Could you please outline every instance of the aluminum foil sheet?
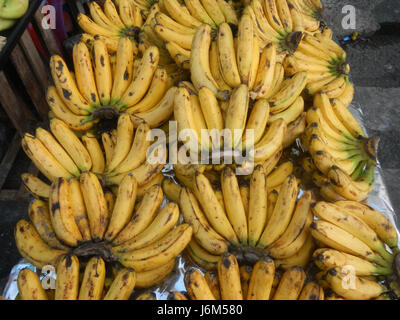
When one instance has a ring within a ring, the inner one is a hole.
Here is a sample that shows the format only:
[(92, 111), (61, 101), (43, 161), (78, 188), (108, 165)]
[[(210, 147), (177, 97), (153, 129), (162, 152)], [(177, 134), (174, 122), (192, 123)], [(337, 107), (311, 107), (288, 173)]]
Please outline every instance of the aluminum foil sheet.
[[(177, 258), (175, 269), (160, 283), (150, 288), (135, 290), (132, 296), (133, 298), (137, 295), (143, 292), (151, 292), (155, 293), (158, 300), (167, 300), (169, 293), (173, 291), (186, 291), (184, 281), (184, 275), (186, 271), (193, 267), (199, 268), (197, 265), (193, 264), (191, 260), (184, 255), (182, 255)], [(382, 169), (378, 161), (377, 167), (375, 171), (375, 183), (373, 189), (368, 197), (368, 201), (369, 205), (384, 214), (396, 228), (400, 240), (400, 232), (399, 217), (397, 217), (390, 200), (387, 189), (383, 180)], [(9, 278), (2, 295), (7, 299), (14, 300), (18, 293), (17, 283), (16, 283), (19, 271), (27, 267), (35, 271), (37, 270), (34, 266), (22, 259), (18, 264), (13, 267), (10, 273)], [(360, 124), (364, 131), (368, 134), (368, 132), (363, 124), (363, 115), (361, 106), (355, 101), (348, 107), (352, 113)], [(163, 174), (177, 183), (174, 176), (172, 165), (166, 165), (163, 170)], [(168, 201), (165, 197), (162, 205), (166, 204)]]

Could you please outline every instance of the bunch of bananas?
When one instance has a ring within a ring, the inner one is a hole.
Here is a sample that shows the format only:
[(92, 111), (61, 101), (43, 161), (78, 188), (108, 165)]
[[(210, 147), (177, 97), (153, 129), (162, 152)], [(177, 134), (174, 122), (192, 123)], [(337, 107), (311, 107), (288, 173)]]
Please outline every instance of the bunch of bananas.
[(115, 1), (116, 5), (112, 0), (104, 0), (103, 8), (95, 1), (90, 1), (88, 4), (90, 15), (90, 17), (82, 13), (78, 14), (77, 21), (82, 30), (85, 32), (82, 36), (82, 40), (93, 44), (94, 39), (101, 39), (106, 43), (108, 51), (115, 52), (118, 48), (118, 43), (120, 38), (126, 38), (131, 40), (134, 47), (137, 50), (139, 35), (143, 22), (142, 14), (140, 8), (134, 4), (131, 0), (121, 0)]
[(297, 178), (292, 174), (293, 166), (288, 163), (283, 163), (267, 176), (262, 165), (256, 166), (250, 178), (249, 186), (242, 185), (232, 169), (227, 166), (221, 172), (219, 182), (207, 178), (207, 172), (202, 173), (197, 172), (192, 179), (185, 179), (186, 187), (181, 187), (168, 180), (164, 180), (162, 186), (167, 197), (179, 204), (185, 222), (193, 226), (194, 231), (193, 238), (186, 251), (189, 257), (197, 264), (206, 269), (215, 269), (220, 256), (227, 252), (233, 253), (242, 261), (249, 261), (254, 262), (254, 258), (267, 253), (276, 260), (277, 265), (285, 269), (297, 265), (305, 266), (311, 256), (314, 246), (309, 230), (313, 217), (310, 210), (310, 205), (315, 201), (311, 192), (305, 191), (297, 202), (299, 188)]
[(142, 58), (137, 58), (133, 43), (128, 38), (122, 38), (118, 44), (118, 49), (113, 62), (107, 50), (105, 43), (98, 39), (94, 40), (91, 52), (85, 43), (81, 41), (75, 45), (73, 51), (74, 73), (70, 71), (64, 60), (58, 55), (52, 56), (50, 60), (50, 68), (54, 86), (50, 86), (47, 91), (47, 100), (52, 116), (64, 120), (74, 131), (87, 131), (102, 119), (112, 119), (118, 117), (119, 113), (124, 111), (144, 120), (152, 127), (158, 126), (168, 119), (172, 113), (173, 80), (168, 76), (166, 69), (159, 66), (159, 49), (155, 46), (150, 46), (143, 54)]
[[(165, 163), (166, 151), (164, 144), (157, 148), (150, 148), (150, 127), (145, 121), (138, 121), (135, 126), (128, 113), (123, 113), (118, 119), (117, 128), (109, 132), (101, 133), (101, 143), (94, 133), (86, 132), (80, 138), (62, 121), (54, 118), (50, 122), (50, 132), (40, 127), (36, 129), (36, 135), (26, 134), (22, 140), (22, 148), (40, 171), (50, 182), (54, 182), (57, 178), (61, 177), (66, 179), (79, 178), (82, 173), (90, 171), (97, 175), (105, 185), (116, 188), (128, 173), (134, 176), (138, 185), (138, 192), (141, 198), (150, 186), (161, 183), (163, 177), (161, 171)], [(23, 184), (29, 192), (37, 198), (49, 199), (50, 185), (29, 173), (23, 173), (22, 178)]]
[(378, 138), (366, 138), (362, 129), (351, 113), (339, 99), (330, 99), (326, 93), (320, 92), (314, 96), (314, 106), (307, 111), (306, 119), (308, 125), (301, 140), (311, 155), (312, 161), (305, 160), (303, 168), (311, 174), (315, 183), (320, 186), (322, 195), (329, 200), (347, 199), (360, 201), (366, 198), (374, 185), (374, 170), (376, 166), (376, 154)]
[[(367, 206), (355, 201), (339, 201), (332, 203), (320, 201), (311, 209), (318, 219), (311, 224), (311, 233), (321, 247), (313, 253), (313, 261), (321, 271), (316, 276), (322, 285), (329, 288), (338, 295), (346, 299), (357, 300), (373, 299), (388, 291), (387, 287), (382, 284), (375, 276), (387, 276), (393, 274), (393, 266), (394, 254), (399, 253), (397, 233), (394, 227), (383, 214)], [(391, 253), (386, 249), (390, 247)], [(347, 287), (342, 284), (347, 283)]]
[(0, 0), (0, 31), (8, 29), (15, 25), (16, 22), (25, 14), (28, 9), (29, 5), (29, 0)]
[(171, 300), (274, 300), (324, 300), (324, 291), (321, 285), (314, 281), (307, 281), (305, 272), (303, 268), (299, 266), (292, 267), (286, 270), (278, 269), (271, 258), (265, 257), (257, 261), (253, 266), (247, 265), (240, 265), (234, 255), (225, 254), (218, 260), (218, 264), (216, 272), (207, 271), (204, 275), (199, 269), (193, 268), (187, 271), (184, 278), (186, 292), (171, 292), (169, 296)]
[(310, 35), (306, 33), (298, 46), (296, 51), (291, 54), (286, 56), (283, 62), (286, 74), (289, 75), (302, 71), (307, 71), (308, 75), (307, 84), (305, 88), (305, 96), (311, 98), (317, 93), (322, 91), (327, 94), (329, 98), (337, 98), (347, 107), (353, 99), (354, 91), (353, 85), (349, 80), (348, 75), (350, 71), (350, 67), (346, 60), (346, 53), (335, 41), (320, 34)]
[(137, 201), (138, 184), (134, 176), (129, 174), (124, 177), (119, 186), (116, 195), (102, 189), (99, 179), (92, 172), (85, 172), (77, 179), (56, 178), (51, 187), (48, 203), (34, 199), (29, 206), (29, 215), (31, 222), (23, 219), (18, 222), (15, 229), (15, 241), (21, 255), (36, 267), (41, 268), (47, 265), (56, 265), (64, 254), (81, 257), (90, 256), (102, 257), (107, 261), (121, 264), (124, 268), (132, 268), (136, 273), (136, 279), (140, 287), (150, 286), (166, 277), (175, 266), (175, 259), (184, 249), (191, 239), (193, 229), (187, 224), (178, 224), (179, 208), (176, 203), (169, 203), (161, 208), (164, 194), (160, 185), (153, 185), (146, 191), (141, 200)]

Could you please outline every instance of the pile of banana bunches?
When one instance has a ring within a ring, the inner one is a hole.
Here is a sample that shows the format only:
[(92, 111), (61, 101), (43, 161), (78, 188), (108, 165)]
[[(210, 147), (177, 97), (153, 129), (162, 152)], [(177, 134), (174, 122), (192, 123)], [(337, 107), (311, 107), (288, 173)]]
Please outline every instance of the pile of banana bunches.
[[(23, 173), (22, 182), (34, 197), (29, 207), (29, 218), (20, 220), (15, 227), (15, 241), (21, 256), (36, 268), (22, 270), (18, 276), (18, 299), (157, 299), (157, 288), (171, 278), (183, 258), (189, 265), (184, 276), (185, 292), (169, 292), (168, 299), (352, 300), (397, 299), (400, 295), (400, 259), (397, 230), (392, 219), (368, 204), (368, 197), (374, 185), (378, 137), (368, 137), (349, 108), (354, 94), (345, 52), (332, 38), (332, 32), (324, 20), (323, 9), (319, 0), (159, 0), (107, 0), (88, 3), (88, 15), (80, 14), (77, 21), (83, 32), (72, 51), (70, 60), (56, 55), (51, 57), (49, 69), (53, 80), (46, 93), (50, 110), (48, 124), (24, 135), (21, 146), (40, 172), (39, 176)], [(213, 132), (246, 132), (229, 140), (230, 147), (241, 152), (252, 150), (252, 162), (172, 163), (173, 170), (168, 171), (171, 139), (170, 121), (175, 121), (178, 131), (192, 129), (199, 150), (224, 151), (226, 144), (222, 136), (214, 136), (205, 142), (200, 139), (203, 129)], [(56, 269), (55, 288), (43, 289), (40, 269), (50, 265)], [(164, 136), (151, 137), (153, 129), (164, 132)]]

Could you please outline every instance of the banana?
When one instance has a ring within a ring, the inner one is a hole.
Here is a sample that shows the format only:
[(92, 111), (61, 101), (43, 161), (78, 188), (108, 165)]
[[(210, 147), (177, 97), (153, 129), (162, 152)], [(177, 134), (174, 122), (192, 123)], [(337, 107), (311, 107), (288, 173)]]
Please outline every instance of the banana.
[(300, 96), (296, 98), (296, 100), (287, 109), (281, 112), (275, 114), (271, 114), (271, 115), (268, 120), (269, 123), (271, 123), (277, 119), (280, 118), (284, 119), (288, 126), (291, 122), (295, 121), (303, 112), (304, 110), (304, 99)]
[(55, 295), (54, 300), (77, 300), (79, 292), (79, 260), (77, 256), (63, 255), (57, 264), (56, 269), (57, 276), (56, 281)]
[(137, 126), (144, 121), (152, 128), (160, 127), (166, 121), (170, 118), (173, 113), (174, 105), (173, 103), (175, 94), (178, 88), (174, 86), (169, 88), (159, 103), (153, 108), (148, 111), (140, 113), (134, 114), (136, 115), (131, 117), (136, 127)]
[(82, 143), (72, 130), (68, 127), (66, 123), (58, 119), (51, 119), (50, 122), (50, 130), (61, 145), (74, 161), (77, 166), (82, 172), (90, 170), (92, 166), (92, 161), (90, 157), (89, 153)]
[(125, 253), (119, 254), (118, 258), (122, 265), (133, 268), (139, 272), (148, 271), (158, 267), (164, 264), (177, 256), (182, 252), (189, 242), (191, 238), (193, 230), (188, 224), (181, 224), (157, 241), (144, 248), (130, 251)]
[(283, 147), (283, 148), (287, 148), (294, 143), (296, 139), (300, 137), (302, 135), (306, 128), (306, 112), (303, 112), (296, 120), (290, 123), (287, 127), (286, 134), (284, 139), (282, 143)]
[(332, 101), (331, 102), (332, 108), (338, 118), (343, 124), (353, 137), (357, 138), (361, 137), (365, 137), (365, 134), (363, 130), (357, 121), (351, 113), (343, 103), (339, 99), (335, 98), (330, 100)]
[(275, 168), (281, 157), (283, 151), (281, 146), (271, 157), (265, 160), (262, 164), (264, 168), (265, 174), (267, 174), (267, 175)]
[(145, 161), (146, 157), (146, 152), (150, 145), (149, 135), (150, 129), (149, 125), (147, 123), (143, 122), (136, 128), (135, 135), (131, 144), (129, 152), (123, 160), (117, 166), (112, 172), (112, 174), (118, 174), (134, 170), (138, 167)]
[(170, 261), (159, 267), (148, 271), (140, 272), (136, 272), (136, 281), (135, 288), (146, 288), (154, 286), (157, 283), (159, 283), (168, 276), (172, 272), (175, 267), (176, 263), (176, 259), (171, 259)]
[(200, 21), (192, 16), (187, 8), (182, 5), (176, 0), (165, 0), (167, 1), (163, 1), (163, 4), (168, 13), (173, 19), (179, 23), (191, 28), (195, 28), (200, 27), (201, 23)]
[(167, 28), (175, 32), (183, 34), (189, 34), (193, 35), (197, 29), (193, 28), (187, 27), (179, 23), (178, 23), (167, 15), (161, 12), (157, 12), (154, 16), (155, 21), (162, 26)]
[(119, 29), (121, 29), (125, 28), (125, 26), (120, 17), (117, 9), (112, 0), (105, 0), (103, 6), (104, 12), (108, 19), (112, 21), (114, 25), (118, 26)]
[(163, 97), (168, 88), (168, 77), (167, 73), (165, 69), (159, 66), (155, 72), (151, 83), (147, 93), (141, 101), (132, 107), (126, 110), (129, 113), (145, 112), (156, 106), (160, 101)]
[[(204, 175), (205, 174), (197, 173), (196, 172), (195, 177), (196, 196), (204, 211), (204, 213), (210, 223), (212, 227), (217, 233), (221, 235), (227, 240), (232, 243), (237, 243), (241, 238), (236, 232), (239, 230), (232, 225), (232, 220), (231, 211), (227, 215), (222, 207), (219, 202), (217, 198), (210, 182)], [(242, 224), (239, 228), (243, 228)], [(227, 204), (225, 201), (225, 207)], [(183, 195), (181, 193), (181, 198)]]
[(289, 224), (291, 218), (293, 214), (293, 209), (294, 209), (298, 191), (297, 181), (294, 175), (289, 175), (285, 180), (282, 185), (274, 210), (271, 217), (269, 219), (257, 245), (257, 247), (264, 248), (269, 246), (283, 234)]
[(199, 90), (198, 97), (202, 113), (204, 116), (205, 122), (211, 136), (211, 140), (213, 145), (213, 149), (218, 149), (222, 146), (222, 141), (219, 133), (223, 130), (224, 122), (221, 110), (216, 97), (210, 89), (206, 87), (204, 87)]
[(218, 277), (220, 285), (221, 297), (222, 300), (243, 300), (243, 295), (241, 285), (239, 266), (236, 257), (231, 254), (227, 253), (222, 256), (218, 262), (217, 271), (218, 269)]
[(117, 129), (117, 136), (115, 145), (113, 149), (113, 153), (111, 159), (106, 168), (106, 174), (112, 171), (125, 159), (129, 152), (132, 144), (134, 127), (133, 123), (129, 114), (128, 113), (124, 113), (119, 116), (118, 120)]
[(168, 41), (172, 41), (176, 43), (184, 49), (189, 50), (191, 49), (191, 44), (193, 40), (193, 34), (180, 33), (165, 26), (157, 23), (155, 23), (153, 27), (158, 36), (166, 42)]
[(288, 7), (290, 12), (290, 16), (292, 21), (293, 26), (292, 27), (292, 31), (295, 32), (300, 31), (300, 32), (304, 31), (304, 28), (303, 17), (298, 6), (298, 3), (294, 0), (287, 0)]
[(248, 300), (249, 300), (248, 294), (249, 282), (251, 277), (252, 271), (252, 267), (249, 265), (241, 265), (239, 269), (240, 272), (241, 284), (243, 296), (244, 297)]
[(153, 292), (144, 292), (142, 293), (137, 296), (135, 300), (149, 300), (147, 301), (157, 300), (157, 297), (155, 293)]
[(247, 149), (251, 148), (251, 142), (245, 139), (248, 134), (247, 130), (253, 130), (253, 135), (254, 139), (253, 143), (255, 144), (259, 142), (263, 135), (267, 126), (268, 120), (270, 115), (269, 110), (269, 105), (267, 99), (260, 99), (255, 102), (252, 108), (247, 122), (246, 127), (242, 140), (244, 141), (245, 147)]
[(48, 199), (50, 192), (50, 185), (49, 185), (40, 179), (33, 175), (29, 173), (24, 173), (21, 175), (21, 179), (24, 186), (28, 191), (31, 194), (36, 198), (39, 198)]
[(217, 42), (219, 58), (219, 63), (220, 71), (224, 80), (230, 87), (234, 88), (238, 86), (241, 82), (241, 81), (237, 64), (232, 31), (229, 25), (225, 22), (220, 24), (218, 28), (218, 33), (216, 41)]
[(74, 67), (76, 82), (78, 88), (85, 100), (89, 102), (92, 107), (98, 107), (100, 104), (100, 102), (97, 90), (93, 68), (91, 58), (88, 47), (87, 48), (86, 44), (81, 41), (73, 46), (73, 57)]
[(272, 85), (273, 85), (277, 53), (276, 45), (270, 41), (263, 49), (261, 54), (256, 77), (253, 90), (251, 94), (252, 99), (266, 98), (269, 94), (273, 88)]
[(73, 175), (67, 171), (36, 137), (26, 133), (21, 141), (21, 145), (23, 149), (26, 154), (33, 162), (40, 171), (52, 182), (56, 177), (61, 177), (68, 178)]
[(302, 267), (295, 266), (289, 269), (284, 272), (272, 300), (297, 300), (303, 288), (304, 283), (305, 279), (305, 273)]
[(247, 85), (241, 84), (233, 90), (232, 94), (230, 98), (228, 108), (225, 115), (225, 129), (227, 129), (230, 136), (224, 138), (224, 146), (235, 149), (242, 140), (243, 130), (245, 129), (249, 105), (249, 91)]
[(50, 108), (51, 112), (53, 112), (56, 117), (62, 120), (67, 123), (70, 128), (76, 131), (84, 131), (89, 129), (93, 126), (96, 121), (92, 117), (91, 115), (85, 116), (77, 115), (70, 110), (57, 93), (57, 89), (53, 86), (48, 86), (46, 93), (46, 100)]
[(271, 258), (267, 257), (257, 261), (252, 270), (250, 278), (248, 287), (247, 300), (269, 300), (271, 296), (271, 291), (275, 273), (275, 266), (274, 262)]
[(104, 172), (105, 168), (105, 161), (102, 149), (101, 148), (100, 144), (95, 135), (89, 132), (85, 132), (82, 136), (81, 139), (84, 146), (87, 150), (89, 153), (90, 157), (92, 161), (92, 166), (91, 170), (95, 173), (101, 174)]
[(66, 253), (66, 250), (55, 249), (46, 244), (41, 238), (39, 234), (36, 230), (33, 224), (23, 219), (17, 222), (14, 233), (14, 236), (17, 248), (21, 256), (38, 268), (42, 268), (47, 265), (55, 265), (58, 259), (61, 255)]
[(313, 259), (315, 264), (322, 270), (327, 270), (336, 267), (341, 268), (350, 267), (354, 268), (355, 274), (359, 276), (382, 275), (387, 275), (393, 272), (390, 267), (382, 267), (374, 264), (366, 260), (350, 254), (336, 250), (328, 248), (323, 248), (315, 250), (313, 254)]
[(92, 257), (88, 262), (85, 269), (79, 293), (78, 300), (99, 300), (102, 298), (103, 290), (106, 274), (105, 264), (103, 259), (100, 257)]
[(289, 33), (293, 31), (293, 22), (291, 16), (290, 10), (287, 1), (276, 1), (276, 5), (279, 17), (280, 17), (281, 23), (283, 28), (286, 33)]
[(113, 192), (109, 190), (107, 190), (104, 192), (104, 196), (106, 200), (108, 212), (112, 212), (114, 207), (116, 198)]
[(103, 132), (101, 135), (102, 143), (104, 148), (105, 158), (106, 158), (105, 161), (106, 168), (109, 163), (110, 163), (113, 152), (114, 146), (115, 148), (114, 143), (112, 140), (111, 134), (107, 132)]
[(184, 279), (185, 287), (189, 296), (191, 300), (214, 300), (216, 299), (211, 290), (203, 274), (197, 269), (191, 267), (185, 274)]
[[(99, 98), (100, 103), (105, 106), (109, 105), (111, 97), (111, 92), (113, 83), (112, 70), (111, 72), (110, 58), (108, 53), (106, 44), (101, 40), (94, 40), (93, 45), (93, 60), (94, 74), (97, 91)], [(113, 1), (107, 0), (108, 3)]]
[(91, 236), (88, 218), (87, 216), (87, 212), (84, 201), (80, 185), (79, 178), (70, 178), (68, 182), (70, 189), (70, 194), (69, 198), (73, 216), (77, 226), (82, 236), (82, 241), (87, 241), (91, 240)]
[[(209, 56), (209, 52), (211, 41), (211, 27), (206, 24), (202, 24), (197, 30), (194, 36), (191, 48), (190, 63), (190, 70), (191, 78), (192, 82), (198, 92), (204, 86), (209, 88), (219, 99), (224, 100), (228, 100), (229, 92), (225, 90), (221, 91), (217, 83), (213, 77), (210, 68)], [(166, 2), (172, 1), (171, 0), (167, 0)]]
[(367, 165), (367, 167), (361, 178), (355, 181), (347, 174), (342, 169), (337, 166), (332, 166), (327, 175), (331, 183), (334, 190), (345, 198), (349, 200), (360, 201), (366, 198), (372, 189), (374, 184), (374, 167)]
[(148, 227), (153, 220), (156, 213), (162, 202), (163, 196), (162, 188), (158, 185), (153, 185), (149, 190), (144, 196), (138, 208), (134, 213), (131, 220), (127, 223), (120, 233), (113, 240), (113, 244), (118, 245), (123, 243), (131, 239), (139, 234)]
[[(52, 225), (49, 211), (48, 206), (45, 202), (35, 199), (29, 205), (28, 211), (29, 217), (32, 223), (40, 237), (45, 243), (51, 247), (56, 249), (65, 250), (66, 248), (57, 238)], [(50, 190), (49, 192), (48, 196), (50, 194)]]
[(279, 33), (273, 28), (267, 19), (266, 15), (263, 8), (263, 1), (257, 0), (252, 0), (247, 8), (246, 8), (248, 13), (253, 16), (253, 20), (255, 24), (255, 30), (259, 30), (259, 34), (260, 38), (267, 42), (276, 42), (281, 37)]
[(315, 281), (311, 281), (307, 283), (306, 283), (303, 288), (298, 298), (298, 300), (324, 300), (324, 291), (322, 287)]
[(319, 218), (334, 224), (361, 240), (373, 250), (379, 253), (383, 258), (389, 262), (393, 262), (393, 256), (387, 251), (383, 242), (378, 237), (374, 230), (369, 227), (364, 221), (351, 213), (334, 204), (332, 204), (327, 202), (319, 201), (312, 209), (315, 215)]
[(278, 119), (272, 123), (266, 131), (261, 139), (254, 147), (250, 152), (250, 157), (251, 155), (255, 162), (261, 162), (266, 160), (273, 156), (282, 146), (283, 140), (285, 136), (287, 129), (287, 125), (283, 119)]
[(271, 112), (275, 114), (284, 110), (288, 108), (297, 98), (303, 90), (305, 88), (307, 76), (307, 71), (302, 71), (297, 73), (285, 83), (283, 83), (281, 89), (273, 96), (269, 99), (271, 110)]
[(295, 253), (299, 251), (306, 241), (309, 234), (309, 227), (313, 219), (310, 208), (314, 201), (313, 195), (310, 191), (306, 191), (302, 196), (297, 203), (295, 211), (291, 220), (287, 228), (280, 238), (274, 242), (268, 247), (269, 253), (273, 258), (284, 259), (294, 255)]
[(97, 2), (90, 2), (88, 5), (91, 18), (93, 19), (95, 23), (96, 23), (102, 27), (107, 29), (116, 30), (116, 31), (120, 29), (120, 27), (107, 17), (100, 6)]
[(153, 77), (158, 65), (159, 57), (160, 57), (158, 48), (154, 46), (150, 46), (144, 53), (140, 64), (137, 71), (136, 71), (132, 81), (122, 96), (120, 101), (119, 106), (123, 108), (127, 108), (132, 106), (138, 103), (143, 97), (147, 91), (151, 83)]
[(64, 243), (70, 246), (77, 246), (79, 242), (83, 240), (82, 236), (75, 220), (74, 213), (71, 203), (71, 195), (70, 186), (67, 180), (63, 178), (58, 178), (52, 183), (49, 201), (49, 206), (51, 222), (58, 239), (59, 239)]
[(368, 261), (386, 266), (387, 264), (379, 255), (375, 253), (363, 242), (346, 231), (338, 227), (331, 223), (322, 220), (318, 220), (313, 222), (310, 227), (312, 236), (317, 240), (325, 245), (334, 249), (366, 259)]
[(268, 222), (271, 217), (277, 201), (278, 196), (278, 192), (276, 189), (272, 189), (268, 194), (267, 199), (267, 205), (268, 203), (267, 212), (266, 223)]
[(189, 243), (185, 251), (192, 261), (198, 265), (206, 270), (216, 270), (217, 268), (218, 261), (220, 260), (220, 255), (214, 255), (210, 253), (199, 245), (193, 237), (192, 239)]
[(18, 274), (17, 282), (18, 292), (21, 300), (48, 300), (48, 297), (43, 287), (38, 275), (33, 271), (27, 268), (21, 270)]
[(57, 55), (53, 55), (50, 59), (50, 67), (51, 75), (57, 89), (57, 92), (64, 102), (72, 112), (78, 115), (88, 115), (93, 110), (93, 106), (85, 99), (79, 91), (65, 62), (61, 57)]
[[(217, 255), (221, 254), (227, 251), (228, 242), (215, 230), (210, 226), (204, 213), (202, 212), (196, 199), (192, 193), (186, 189), (182, 189), (180, 193), (179, 203), (185, 222), (192, 226), (195, 231), (194, 233), (194, 237), (199, 244), (205, 249), (211, 253)], [(233, 240), (236, 237), (231, 226), (229, 234), (232, 234)], [(207, 184), (203, 181), (204, 185), (205, 191), (211, 191), (207, 188)], [(218, 200), (214, 199), (216, 205), (220, 206)], [(200, 176), (199, 181), (206, 180)], [(209, 197), (215, 195), (215, 194), (208, 193)]]
[(238, 25), (238, 17), (236, 12), (233, 6), (229, 2), (222, 0), (216, 0), (217, 3), (224, 16), (226, 22), (232, 25)]
[(131, 219), (136, 199), (137, 187), (137, 182), (134, 176), (128, 173), (122, 180), (118, 188), (118, 193), (116, 199), (107, 229), (105, 233), (105, 239), (111, 242)]
[[(225, 168), (221, 176), (221, 187), (223, 195), (226, 212), (227, 216), (232, 227), (235, 232), (238, 239), (243, 245), (247, 245), (248, 237), (248, 231), (247, 220), (245, 210), (241, 198), (239, 186), (237, 178), (233, 170), (229, 167), (225, 167)], [(199, 188), (199, 193), (202, 194), (203, 193)], [(216, 226), (218, 223), (213, 227), (217, 230)], [(197, 183), (197, 176), (196, 181)]]
[(91, 172), (84, 172), (80, 177), (80, 184), (82, 193), (87, 211), (87, 216), (88, 216), (92, 240), (97, 241), (102, 240), (108, 224), (109, 220), (109, 214), (106, 201), (104, 195), (100, 182), (96, 175)]
[(388, 290), (385, 286), (377, 282), (363, 278), (358, 276), (354, 276), (354, 289), (348, 282), (348, 286), (343, 285), (346, 281), (347, 274), (341, 272), (340, 268), (331, 268), (326, 272), (326, 276), (325, 278), (334, 292), (339, 295), (346, 299), (353, 300), (369, 300), (377, 297), (384, 293)]
[(164, 193), (169, 200), (179, 204), (179, 201), (180, 193), (182, 189), (182, 187), (178, 185), (169, 179), (168, 178), (164, 178), (161, 185)]
[(249, 201), (248, 210), (248, 244), (255, 247), (264, 229), (266, 223), (267, 217), (267, 204), (268, 202), (266, 190), (267, 181), (267, 177), (264, 171), (264, 169), (261, 165), (257, 165), (254, 170), (251, 176), (250, 183)]
[(292, 162), (291, 161), (287, 161), (282, 163), (279, 166), (269, 174), (268, 175), (267, 180), (267, 184), (268, 188), (273, 188), (278, 186), (282, 184), (286, 178), (288, 176), (293, 173), (294, 166)]
[(221, 72), (219, 65), (219, 59), (218, 46), (216, 41), (212, 41), (210, 46), (209, 55), (209, 66), (212, 78), (214, 79), (218, 89), (223, 90), (230, 94), (232, 90), (232, 89), (225, 81)]
[(120, 0), (118, 5), (119, 9), (119, 14), (122, 21), (126, 27), (131, 27), (135, 25), (134, 9), (135, 7), (132, 2), (131, 2), (127, 0)]
[(113, 247), (113, 252), (125, 252), (133, 250), (142, 248), (158, 240), (164, 236), (174, 227), (178, 220), (179, 216), (179, 208), (177, 204), (173, 203), (170, 203), (163, 207), (151, 223), (147, 228), (136, 236), (127, 241), (120, 245)]
[(278, 9), (275, 0), (264, 0), (263, 4), (265, 15), (268, 20), (269, 24), (280, 34), (284, 34), (285, 32), (284, 28), (280, 19)]
[(95, 35), (99, 35), (110, 38), (118, 38), (119, 34), (119, 30), (104, 27), (98, 24), (87, 16), (87, 15), (80, 13), (77, 17), (77, 21), (82, 30), (94, 36)]
[(359, 203), (355, 201), (338, 201), (334, 204), (341, 207), (363, 220), (372, 229), (376, 232), (380, 239), (386, 243), (390, 248), (397, 248), (398, 244), (398, 238), (397, 233), (394, 227), (390, 221), (380, 212), (366, 205)]
[(122, 268), (118, 273), (114, 279), (111, 285), (103, 299), (104, 300), (128, 300), (135, 286), (136, 280), (136, 274), (134, 270), (127, 268)]
[(113, 78), (113, 83), (112, 87), (111, 92), (110, 104), (114, 104), (118, 102), (130, 84), (132, 80), (133, 74), (133, 63), (135, 59), (134, 49), (132, 41), (127, 38), (122, 38), (119, 42), (116, 57), (116, 66)]
[(190, 51), (183, 48), (174, 42), (170, 41), (168, 41), (165, 46), (168, 51), (170, 55), (178, 66), (184, 69), (190, 69)]
[(203, 23), (208, 24), (214, 29), (216, 28), (216, 25), (212, 18), (209, 15), (199, 0), (184, 0), (185, 4), (191, 15)]
[(345, 88), (341, 95), (337, 98), (343, 103), (344, 106), (348, 107), (352, 101), (354, 96), (354, 88), (353, 84), (349, 81), (347, 81), (346, 84)]
[(51, 153), (60, 164), (69, 172), (75, 176), (79, 176), (80, 173), (79, 170), (73, 161), (61, 146), (51, 134), (46, 130), (40, 127), (36, 128), (36, 138), (40, 140), (43, 144)]

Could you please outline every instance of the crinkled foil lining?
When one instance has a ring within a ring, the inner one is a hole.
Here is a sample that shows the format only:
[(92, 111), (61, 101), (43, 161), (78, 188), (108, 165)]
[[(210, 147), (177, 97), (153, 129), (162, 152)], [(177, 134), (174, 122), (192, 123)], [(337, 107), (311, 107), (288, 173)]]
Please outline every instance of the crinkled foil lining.
[[(158, 300), (167, 300), (169, 293), (173, 291), (186, 291), (184, 281), (184, 275), (186, 271), (193, 267), (198, 267), (188, 258), (183, 254), (177, 258), (176, 266), (169, 276), (155, 286), (148, 288), (139, 290), (135, 290), (132, 296), (133, 298), (137, 295), (143, 292), (152, 292), (156, 294)], [(368, 201), (370, 206), (376, 209), (384, 214), (396, 228), (398, 234), (400, 239), (399, 224), (398, 219), (392, 206), (383, 178), (382, 169), (378, 161), (377, 167), (375, 171), (375, 185), (368, 197)], [(33, 265), (21, 259), (21, 262), (14, 266), (10, 272), (9, 279), (2, 295), (7, 299), (14, 300), (18, 294), (17, 279), (19, 271), (27, 267), (35, 271), (37, 270)], [(363, 115), (361, 106), (354, 100), (349, 107), (349, 109), (360, 124), (364, 131), (368, 134), (367, 130), (363, 124)], [(166, 165), (163, 170), (164, 175), (177, 183), (175, 179), (173, 169), (171, 165)], [(168, 199), (164, 199), (163, 206), (167, 203)]]

